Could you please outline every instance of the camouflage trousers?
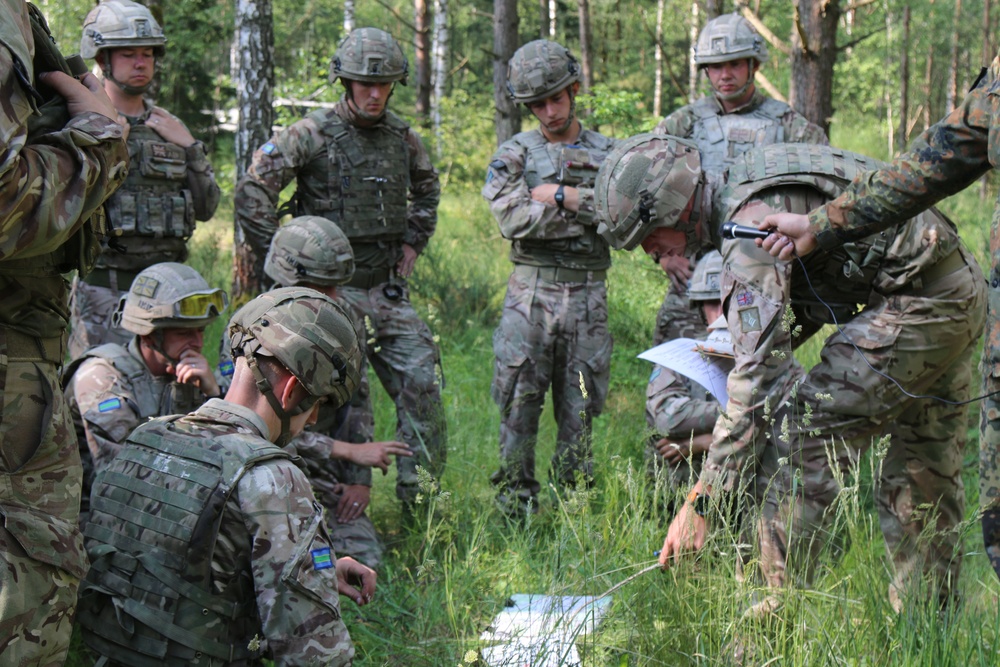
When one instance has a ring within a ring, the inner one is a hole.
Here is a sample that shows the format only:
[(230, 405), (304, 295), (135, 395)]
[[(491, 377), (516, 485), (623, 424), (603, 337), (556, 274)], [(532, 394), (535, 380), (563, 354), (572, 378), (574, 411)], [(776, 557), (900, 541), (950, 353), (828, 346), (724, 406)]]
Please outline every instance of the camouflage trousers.
[[(907, 397), (889, 380), (868, 368), (861, 355), (878, 371), (898, 380), (909, 393), (960, 401), (969, 398), (971, 377), (970, 361), (985, 318), (984, 281), (975, 260), (966, 255), (967, 266), (916, 292), (873, 298), (868, 307), (842, 328), (860, 350), (836, 333), (825, 342), (820, 363), (810, 370), (797, 392), (775, 411), (755, 486), (762, 506), (758, 527), (763, 575), (770, 586), (781, 586), (790, 573), (810, 579), (831, 525), (849, 507), (837, 505), (844, 477), (850, 475), (861, 454), (876, 443), (879, 460), (875, 492), (880, 525), (894, 568), (889, 597), (897, 610), (924, 585), (944, 604), (955, 595), (961, 560), (960, 524), (964, 517), (964, 491), (961, 473), (966, 434), (967, 407)], [(787, 415), (787, 435), (781, 432)], [(802, 418), (811, 409), (811, 420)]]
[(408, 445), (416, 454), (412, 457), (402, 457), (397, 460), (397, 497), (410, 504), (418, 493), (417, 465), (421, 466), (438, 479), (444, 472), (447, 453), (447, 430), (441, 396), (444, 380), (439, 351), (429, 327), (422, 321), (409, 300), (409, 290), (404, 283), (396, 283), (396, 293), (384, 283), (371, 288), (338, 287), (338, 300), (350, 306), (355, 318), (364, 322), (367, 339), (367, 357), (382, 385), (395, 404), (397, 414), (396, 439)]
[(539, 422), (547, 390), (551, 384), (557, 433), (556, 449), (551, 464), (550, 477), (559, 485), (573, 485), (580, 474), (588, 483), (592, 478), (593, 466), (590, 434), (591, 420), (603, 410), (608, 387), (612, 342), (607, 326), (607, 306), (606, 289), (603, 281), (573, 282), (555, 282), (542, 279), (529, 267), (518, 265), (510, 276), (501, 321), (493, 336), (495, 367), (491, 393), (500, 410), (500, 469), (492, 477), (500, 502), (512, 510), (522, 508), (537, 496), (541, 486), (535, 477), (535, 451)]
[(17, 360), (14, 354), (5, 366), (0, 367), (0, 506), (0, 664), (14, 666), (62, 666), (68, 653), (79, 580), (86, 574), (87, 563), (82, 538), (77, 526), (81, 488), (81, 471), (78, 448), (69, 412), (60, 389), (56, 363)]
[(1000, 292), (995, 287), (989, 290), (987, 333), (981, 365), (983, 380), (982, 394), (987, 395), (982, 403), (980, 417), (979, 467), (980, 473), (980, 503), (983, 513), (982, 524), (985, 550), (995, 571), (1000, 577), (1000, 395), (988, 395), (1000, 391)]
[(678, 338), (697, 338), (704, 335), (705, 327), (700, 307), (691, 308), (689, 304), (687, 286), (671, 282), (657, 315), (654, 332), (653, 344), (658, 345), (664, 342)]
[(127, 346), (133, 334), (120, 328), (111, 326), (111, 319), (121, 296), (128, 291), (130, 284), (120, 285), (118, 290), (91, 285), (76, 277), (73, 282), (70, 300), (70, 324), (71, 330), (68, 345), (68, 349), (71, 359), (79, 358), (89, 348), (106, 343), (114, 343)]

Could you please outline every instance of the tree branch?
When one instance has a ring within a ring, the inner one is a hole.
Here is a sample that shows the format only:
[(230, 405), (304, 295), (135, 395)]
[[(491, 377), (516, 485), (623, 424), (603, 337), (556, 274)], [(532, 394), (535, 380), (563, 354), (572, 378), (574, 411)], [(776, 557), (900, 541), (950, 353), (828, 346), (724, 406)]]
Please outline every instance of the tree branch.
[(837, 50), (840, 51), (848, 49), (868, 39), (873, 36), (885, 31), (885, 27), (884, 26), (867, 34), (842, 45), (838, 45)]
[(857, 0), (854, 2), (850, 3), (845, 7), (843, 9), (843, 13), (844, 13), (856, 10), (879, 1), (880, 0)]
[(752, 26), (775, 48), (786, 55), (791, 56), (791, 48), (766, 27), (763, 23), (746, 4), (740, 3), (739, 8), (741, 13)]
[(795, 30), (799, 38), (802, 52), (807, 56), (811, 56), (812, 54), (809, 46), (808, 37), (804, 27), (802, 24), (798, 1), (794, 4), (793, 25)]
[(787, 104), (787, 99), (766, 77), (759, 69), (755, 75), (755, 81), (768, 92), (771, 97)]
[(392, 13), (396, 19), (405, 25), (413, 31), (417, 33), (417, 28), (412, 22), (408, 21), (402, 16), (398, 10), (383, 0), (376, 0), (377, 3)]

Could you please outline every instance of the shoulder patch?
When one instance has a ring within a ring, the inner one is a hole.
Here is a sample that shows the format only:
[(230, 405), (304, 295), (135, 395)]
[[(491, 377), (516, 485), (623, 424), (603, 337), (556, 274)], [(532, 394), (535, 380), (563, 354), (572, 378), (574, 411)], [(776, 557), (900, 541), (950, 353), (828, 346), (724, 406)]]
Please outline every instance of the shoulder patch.
[(761, 318), (757, 307), (743, 308), (738, 310), (741, 326), (741, 332), (746, 333), (760, 331), (762, 330)]
[(736, 297), (737, 305), (740, 307), (751, 306), (754, 302), (754, 295), (748, 289), (737, 294)]
[(334, 566), (330, 548), (313, 549), (310, 553), (312, 558), (314, 570), (319, 570), (333, 568)]
[(276, 151), (277, 149), (276, 145), (269, 141), (263, 145), (260, 150), (265, 154), (270, 155)]
[(232, 376), (234, 373), (234, 365), (232, 361), (227, 360), (219, 363), (218, 366), (220, 374), (226, 377)]
[(112, 411), (121, 408), (122, 404), (121, 400), (116, 397), (114, 398), (106, 399), (98, 404), (98, 410), (102, 413)]

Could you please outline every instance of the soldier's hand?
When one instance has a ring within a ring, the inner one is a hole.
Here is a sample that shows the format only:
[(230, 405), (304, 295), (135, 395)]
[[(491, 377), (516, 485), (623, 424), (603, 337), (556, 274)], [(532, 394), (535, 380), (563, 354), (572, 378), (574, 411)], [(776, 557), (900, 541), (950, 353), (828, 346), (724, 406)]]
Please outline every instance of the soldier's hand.
[(164, 139), (170, 142), (186, 148), (196, 143), (196, 139), (183, 124), (179, 119), (157, 106), (150, 114), (145, 123)]
[[(559, 207), (555, 199), (555, 195), (559, 187), (557, 184), (543, 184), (537, 186), (531, 190), (531, 196), (533, 200), (540, 202), (548, 206)], [(579, 193), (576, 187), (569, 186), (563, 186), (564, 195), (563, 208), (572, 212), (578, 212), (579, 208)]]
[(388, 468), (392, 462), (391, 455), (413, 457), (411, 449), (404, 443), (397, 441), (380, 441), (361, 444), (352, 445), (349, 451), (349, 460), (354, 464), (370, 467), (376, 467), (382, 470), (383, 475), (387, 474)]
[(89, 112), (97, 113), (119, 123), (119, 114), (96, 77), (90, 73), (83, 75), (79, 80), (63, 72), (55, 71), (42, 73), (38, 76), (42, 82), (53, 89), (66, 100), (69, 114), (73, 117)]
[(167, 372), (173, 372), (178, 382), (195, 385), (206, 396), (215, 397), (220, 394), (219, 386), (215, 378), (210, 365), (202, 354), (192, 349), (185, 349), (181, 354), (176, 367), (172, 368), (168, 365)]
[(336, 518), (338, 523), (347, 523), (360, 517), (364, 512), (370, 502), (370, 487), (363, 485), (353, 485), (339, 484), (336, 490), (340, 494), (340, 498), (336, 512)]
[(404, 278), (408, 278), (412, 273), (419, 254), (412, 246), (404, 243), (402, 247), (403, 256), (397, 264), (396, 269), (397, 274)]
[(336, 571), (339, 593), (352, 599), (358, 606), (363, 606), (372, 600), (375, 592), (377, 575), (374, 571), (349, 557), (342, 557), (336, 561)]
[(704, 518), (698, 515), (690, 503), (685, 502), (671, 523), (661, 551), (659, 555), (659, 563), (666, 569), (669, 565), (672, 557), (676, 563), (682, 556), (701, 549), (704, 545), (707, 533), (707, 524)]
[(806, 215), (787, 213), (777, 213), (766, 216), (758, 225), (758, 229), (765, 230), (775, 230), (766, 239), (756, 241), (757, 245), (765, 249), (773, 256), (783, 260), (789, 260), (797, 254), (801, 256), (807, 255), (817, 247), (816, 236), (811, 230), (809, 220)]
[(659, 262), (662, 269), (666, 272), (672, 283), (680, 286), (686, 289), (688, 282), (693, 274), (693, 269), (690, 260), (684, 256), (668, 255), (661, 255)]
[(655, 448), (664, 459), (672, 466), (676, 466), (689, 457), (690, 453), (690, 449), (687, 443), (679, 442), (672, 442), (666, 438), (658, 440), (655, 444)]

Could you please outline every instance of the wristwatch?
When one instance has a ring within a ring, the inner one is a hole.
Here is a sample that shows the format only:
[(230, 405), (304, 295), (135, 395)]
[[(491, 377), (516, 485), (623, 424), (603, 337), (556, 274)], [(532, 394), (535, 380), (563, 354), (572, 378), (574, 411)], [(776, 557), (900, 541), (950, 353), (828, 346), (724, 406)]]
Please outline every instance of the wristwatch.
[(691, 504), (694, 511), (699, 517), (705, 517), (708, 513), (710, 508), (711, 498), (707, 493), (699, 493), (693, 489), (687, 496), (686, 501)]
[(564, 185), (560, 184), (557, 189), (554, 195), (554, 199), (556, 203), (560, 209), (564, 209), (565, 194), (564, 189)]

